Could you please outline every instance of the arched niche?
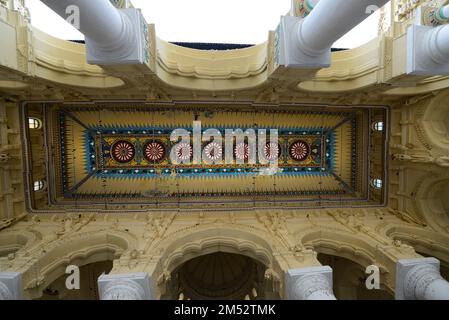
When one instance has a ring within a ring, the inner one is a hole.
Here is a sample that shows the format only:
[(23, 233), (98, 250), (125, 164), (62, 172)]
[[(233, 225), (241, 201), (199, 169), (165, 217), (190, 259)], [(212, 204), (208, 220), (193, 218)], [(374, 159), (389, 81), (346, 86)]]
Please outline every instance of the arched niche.
[(187, 229), (173, 234), (169, 234), (161, 240), (153, 250), (163, 253), (152, 271), (153, 279), (156, 279), (158, 289), (157, 296), (162, 299), (172, 299), (174, 298), (172, 293), (176, 291), (177, 279), (173, 278), (176, 273), (184, 264), (197, 258), (217, 253), (221, 253), (233, 255), (238, 255), (250, 258), (265, 269), (266, 289), (266, 298), (279, 298), (281, 294), (282, 278), (287, 267), (282, 265), (277, 261), (274, 246), (281, 246), (278, 240), (274, 238), (268, 239), (260, 236), (260, 230), (238, 229), (234, 226), (215, 224), (213, 225), (203, 226)]
[(175, 277), (176, 286), (171, 296), (179, 299), (200, 300), (261, 300), (265, 299), (265, 281), (264, 276), (266, 267), (256, 260), (244, 255), (221, 252), (214, 253), (205, 255), (189, 260), (179, 267), (172, 275), (172, 282)]
[(434, 228), (447, 232), (449, 232), (449, 178), (443, 179), (432, 177), (423, 183), (416, 197), (416, 201), (420, 215), (424, 217), (427, 223)]
[(449, 150), (449, 93), (446, 91), (437, 96), (435, 99), (433, 99), (427, 108), (423, 118), (423, 125), (426, 133), (429, 139), (430, 143), (440, 149)]
[[(318, 259), (321, 264), (333, 267), (334, 284), (341, 287), (347, 285), (352, 288), (351, 294), (346, 291), (346, 296), (343, 291), (348, 289), (338, 292), (343, 298), (350, 299), (364, 299), (376, 298), (381, 299), (392, 298), (393, 286), (391, 275), (395, 273), (396, 262), (386, 255), (384, 255), (382, 251), (377, 249), (378, 243), (371, 243), (369, 239), (361, 234), (354, 234), (341, 231), (320, 228), (299, 232), (296, 236), (305, 248), (310, 249), (318, 253)], [(361, 279), (365, 281), (368, 274), (366, 274), (367, 267), (372, 265), (378, 266), (380, 273), (380, 278), (381, 292), (371, 294), (362, 288)]]
[(99, 261), (83, 265), (79, 269), (80, 288), (76, 290), (69, 290), (66, 286), (66, 282), (69, 275), (67, 274), (63, 274), (44, 289), (42, 295), (36, 300), (99, 300), (98, 279), (102, 274), (109, 274), (113, 267), (113, 260), (105, 260), (103, 261)]
[(136, 247), (136, 240), (126, 232), (121, 232), (95, 231), (97, 232), (80, 233), (54, 242), (45, 246), (41, 252), (36, 252), (36, 263), (23, 273), (23, 283), (25, 290), (25, 295), (32, 299), (36, 299), (41, 297), (44, 290), (47, 288), (59, 278), (65, 275), (67, 266), (72, 265), (80, 267), (100, 262), (117, 260), (126, 252)]
[(3, 258), (15, 253), (25, 246), (29, 241), (29, 237), (23, 234), (11, 233), (4, 233), (0, 234), (0, 258)]
[(319, 260), (322, 265), (326, 265), (331, 267), (333, 271), (333, 291), (338, 300), (393, 300), (394, 296), (393, 291), (381, 284), (380, 289), (368, 289), (366, 283), (369, 274), (366, 273), (366, 266), (357, 263), (349, 259), (344, 258), (340, 256), (318, 253), (317, 259)]

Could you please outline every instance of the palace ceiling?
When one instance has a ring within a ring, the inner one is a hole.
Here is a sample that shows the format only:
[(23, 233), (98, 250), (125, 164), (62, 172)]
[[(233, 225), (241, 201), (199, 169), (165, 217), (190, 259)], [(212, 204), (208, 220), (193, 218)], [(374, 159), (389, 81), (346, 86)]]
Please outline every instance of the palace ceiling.
[[(372, 108), (343, 108), (323, 106), (274, 106), (232, 103), (183, 103), (169, 104), (117, 103), (78, 105), (52, 103), (48, 104), (28, 104), (24, 109), (41, 113), (44, 120), (45, 145), (48, 168), (48, 208), (63, 206), (117, 206), (133, 208), (145, 207), (174, 208), (178, 206), (215, 208), (220, 206), (245, 208), (271, 206), (306, 207), (326, 206), (371, 205), (369, 168), (371, 124), (373, 112), (385, 116), (385, 110)], [(183, 130), (188, 134), (196, 132), (201, 134), (200, 144), (196, 144), (193, 134), (175, 139), (170, 135), (176, 130)], [(234, 136), (227, 140), (227, 133), (235, 133), (240, 131), (247, 134), (241, 141)], [(254, 132), (258, 143), (252, 148), (250, 132)], [(193, 154), (197, 147), (202, 152), (199, 161)], [(211, 138), (206, 135), (213, 129), (219, 137)], [(277, 130), (277, 140), (271, 140), (271, 130)], [(232, 162), (226, 155), (226, 150), (231, 150)], [(261, 139), (260, 133), (266, 130), (266, 140)], [(32, 162), (33, 150), (31, 146), (30, 158)]]

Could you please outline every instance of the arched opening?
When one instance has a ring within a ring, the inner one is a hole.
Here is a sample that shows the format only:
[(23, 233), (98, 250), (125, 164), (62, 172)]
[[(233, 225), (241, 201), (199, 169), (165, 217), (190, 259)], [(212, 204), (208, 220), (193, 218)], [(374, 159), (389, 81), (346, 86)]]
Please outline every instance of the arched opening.
[(381, 190), (383, 186), (383, 181), (381, 179), (377, 178), (373, 179), (372, 178), (371, 183), (372, 187), (377, 190)]
[(66, 274), (62, 275), (54, 281), (42, 291), (42, 296), (36, 300), (99, 300), (98, 285), (98, 278), (104, 273), (108, 274), (112, 270), (113, 264), (113, 260), (106, 260), (85, 265), (79, 268), (80, 273), (79, 274), (80, 285), (79, 289), (69, 290), (66, 285), (66, 281), (70, 274)]
[(40, 119), (33, 117), (29, 117), (28, 120), (28, 125), (29, 129), (37, 130), (42, 128), (42, 121)]
[(264, 276), (266, 267), (258, 261), (247, 256), (237, 254), (222, 252), (217, 252), (194, 258), (184, 263), (172, 273), (171, 289), (166, 298), (186, 300), (261, 300), (265, 299), (265, 281)]
[[(159, 279), (157, 288), (156, 299), (169, 300), (184, 298), (185, 299), (197, 299), (199, 295), (191, 294), (195, 287), (191, 285), (191, 291), (185, 291), (182, 280), (182, 275), (195, 265), (203, 267), (209, 263), (210, 269), (219, 264), (215, 261), (225, 261), (230, 263), (225, 267), (234, 271), (245, 267), (257, 270), (256, 276), (252, 275), (246, 284), (245, 290), (239, 291), (232, 284), (238, 283), (238, 275), (232, 276), (234, 280), (223, 286), (235, 292), (226, 296), (217, 292), (213, 295), (202, 297), (206, 299), (215, 299), (219, 297), (223, 299), (280, 299), (282, 295), (282, 276), (285, 271), (273, 255), (273, 245), (282, 246), (273, 238), (269, 239), (260, 237), (257, 229), (246, 230), (232, 229), (226, 224), (217, 223), (212, 226), (186, 230), (181, 233), (167, 235), (155, 249), (163, 252), (162, 256), (151, 275), (155, 279)], [(238, 296), (237, 292), (245, 292), (244, 296)], [(216, 269), (206, 271), (215, 274)], [(242, 277), (249, 274), (242, 271)], [(231, 278), (231, 271), (226, 275)], [(201, 260), (201, 264), (196, 263)]]
[(335, 297), (340, 300), (394, 300), (394, 295), (381, 286), (380, 289), (374, 289), (370, 290), (366, 285), (366, 281), (369, 274), (366, 273), (366, 267), (363, 266), (343, 257), (321, 253), (319, 253), (317, 257), (321, 264), (330, 266), (333, 270), (333, 284)]
[(449, 110), (448, 95), (446, 92), (441, 94), (431, 102), (425, 113), (423, 122), (425, 130), (430, 142), (439, 148), (446, 150), (449, 148)]
[(380, 132), (384, 131), (385, 127), (384, 122), (382, 121), (377, 121), (372, 124), (372, 129), (376, 132)]
[[(112, 261), (120, 259), (120, 257), (135, 248), (135, 239), (125, 232), (111, 232), (97, 231), (93, 232), (81, 233), (64, 239), (58, 242), (54, 242), (48, 245), (43, 253), (36, 260), (35, 264), (23, 273), (23, 284), (25, 288), (24, 295), (26, 299), (38, 299), (51, 291), (44, 291), (50, 287), (53, 291), (52, 286), (53, 284), (61, 286), (61, 282), (65, 287), (65, 279), (71, 274), (66, 274), (68, 266), (76, 266), (80, 269), (81, 275), (81, 286), (85, 279), (91, 278), (90, 284), (99, 277), (96, 276), (96, 267), (89, 271), (90, 267), (86, 267), (87, 271), (83, 271), (83, 267), (99, 263), (100, 264), (105, 262), (112, 267)], [(37, 286), (34, 282), (37, 269), (42, 280)], [(65, 226), (66, 230), (73, 228), (74, 221), (69, 221)], [(103, 265), (98, 268), (105, 272), (109, 272), (108, 268)], [(86, 221), (81, 219), (77, 223), (83, 223)], [(92, 279), (92, 273), (96, 278)]]
[(16, 253), (19, 250), (27, 244), (28, 240), (28, 238), (24, 236), (20, 235), (5, 234), (0, 236), (0, 258), (5, 258), (12, 254)]
[(419, 193), (417, 197), (420, 205), (422, 214), (430, 225), (440, 228), (442, 228), (446, 231), (449, 231), (449, 180), (443, 180), (437, 181), (433, 180), (429, 180), (425, 188), (423, 193)]
[(37, 180), (39, 181), (35, 181), (33, 186), (33, 190), (36, 192), (42, 191), (45, 187), (45, 182), (42, 180)]

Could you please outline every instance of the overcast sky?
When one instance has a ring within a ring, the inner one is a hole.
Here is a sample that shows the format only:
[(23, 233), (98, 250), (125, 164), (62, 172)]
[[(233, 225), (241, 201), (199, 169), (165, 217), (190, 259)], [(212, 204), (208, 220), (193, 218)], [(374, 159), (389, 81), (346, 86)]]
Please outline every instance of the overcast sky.
[[(134, 6), (142, 9), (144, 15), (148, 22), (156, 24), (156, 31), (159, 38), (172, 42), (203, 42), (222, 43), (255, 44), (261, 43), (267, 40), (269, 30), (274, 30), (280, 21), (280, 16), (286, 14), (290, 9), (291, 0), (160, 0), (132, 0)], [(71, 40), (84, 39), (83, 35), (49, 9), (39, 0), (26, 0), (26, 4), (30, 10), (32, 23), (36, 27), (56, 37)], [(378, 11), (337, 42), (333, 47), (346, 48), (353, 48), (361, 45), (376, 37), (379, 17)]]

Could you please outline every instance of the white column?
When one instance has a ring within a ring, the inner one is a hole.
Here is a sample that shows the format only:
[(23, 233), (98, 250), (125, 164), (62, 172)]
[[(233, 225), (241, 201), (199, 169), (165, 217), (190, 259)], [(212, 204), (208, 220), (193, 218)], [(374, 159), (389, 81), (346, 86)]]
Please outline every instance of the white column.
[(87, 37), (101, 46), (121, 45), (119, 40), (125, 36), (125, 23), (124, 18), (117, 9), (113, 6), (109, 0), (98, 0), (94, 1), (88, 0), (40, 0), (44, 3), (59, 15), (65, 19), (71, 16), (72, 11), (70, 6), (74, 6), (78, 7), (80, 15), (79, 16), (79, 31), (81, 32)]
[(285, 279), (286, 297), (287, 300), (336, 300), (334, 293), (333, 295), (332, 270), (329, 266), (325, 266), (321, 267), (313, 267), (289, 270), (286, 275)]
[(329, 67), (330, 63), (330, 55), (332, 44), (363, 21), (378, 9), (388, 2), (388, 0), (320, 0), (307, 17), (303, 19), (289, 16), (282, 18), (281, 27), (283, 46), (281, 53), (284, 57), (284, 65), (292, 67), (307, 68)]
[(4, 272), (0, 274), (0, 300), (18, 300), (22, 299), (22, 294), (21, 275), (20, 273), (10, 272)]
[(123, 274), (103, 275), (99, 277), (98, 282), (100, 297), (101, 300), (154, 300), (154, 291), (151, 279), (147, 273), (133, 273), (131, 274)]
[(439, 267), (440, 269), (440, 262), (434, 258), (425, 258), (421, 259), (398, 260), (396, 276), (396, 291), (395, 295), (397, 300), (449, 300), (449, 283), (441, 277)]
[(104, 65), (141, 63), (145, 62), (144, 46), (146, 42), (145, 35), (146, 22), (138, 9), (117, 9), (107, 0), (40, 0), (63, 18), (79, 29), (85, 35), (88, 63)]
[(321, 54), (324, 50), (328, 50), (336, 41), (363, 21), (374, 12), (388, 2), (388, 0), (320, 0), (312, 11), (304, 20), (298, 31), (298, 36), (299, 42), (302, 48), (313, 55)]
[[(407, 74), (413, 75), (426, 76), (444, 75), (449, 74), (449, 24), (434, 27), (432, 26), (414, 25), (410, 26), (407, 31)], [(449, 17), (449, 5), (441, 8), (439, 13), (445, 17)]]

